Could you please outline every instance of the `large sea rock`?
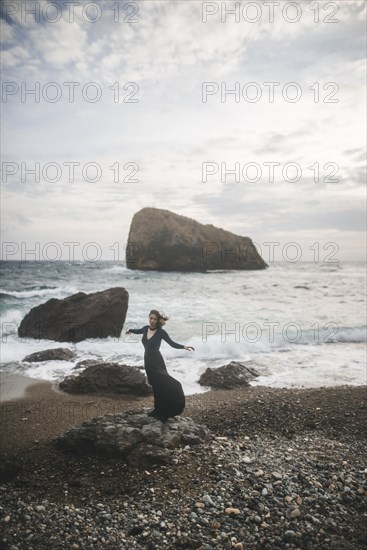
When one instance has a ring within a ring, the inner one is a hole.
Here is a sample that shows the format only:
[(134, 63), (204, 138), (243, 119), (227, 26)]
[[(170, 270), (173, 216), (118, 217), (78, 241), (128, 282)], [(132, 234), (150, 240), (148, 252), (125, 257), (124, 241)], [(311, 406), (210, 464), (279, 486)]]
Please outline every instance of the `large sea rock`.
[(207, 428), (194, 422), (191, 418), (187, 417), (172, 418), (164, 423), (148, 416), (145, 412), (137, 411), (99, 417), (86, 421), (79, 426), (70, 429), (56, 440), (56, 444), (65, 451), (78, 455), (87, 454), (101, 454), (107, 456), (117, 456), (127, 461), (131, 466), (148, 468), (157, 464), (164, 464), (169, 462), (175, 448), (202, 444), (211, 441), (213, 437)]
[(126, 264), (129, 269), (171, 271), (200, 271), (224, 269), (249, 270), (262, 269), (268, 266), (258, 253), (250, 238), (236, 235), (230, 232), (212, 225), (204, 225), (190, 218), (176, 214), (167, 210), (152, 208), (144, 208), (134, 215), (130, 229), (126, 251)]
[(213, 369), (209, 367), (201, 376), (198, 382), (204, 386), (209, 386), (215, 389), (234, 389), (239, 387), (250, 386), (250, 382), (255, 378), (259, 376), (259, 373), (252, 367), (250, 367), (243, 363), (233, 361), (226, 365)]
[(68, 376), (59, 384), (59, 388), (63, 391), (74, 394), (125, 394), (143, 396), (150, 395), (152, 392), (151, 386), (148, 384), (145, 376), (138, 368), (125, 365), (120, 365), (116, 363), (109, 363), (101, 361), (97, 362), (89, 361), (89, 366), (82, 372), (78, 375), (72, 375)]
[(29, 313), (24, 317), (18, 329), (18, 336), (40, 339), (46, 339), (61, 342), (78, 342), (90, 338), (105, 338), (111, 336), (119, 338), (124, 323), (128, 306), (128, 292), (121, 286), (90, 294), (80, 292), (63, 299), (53, 298), (42, 304), (31, 309)]

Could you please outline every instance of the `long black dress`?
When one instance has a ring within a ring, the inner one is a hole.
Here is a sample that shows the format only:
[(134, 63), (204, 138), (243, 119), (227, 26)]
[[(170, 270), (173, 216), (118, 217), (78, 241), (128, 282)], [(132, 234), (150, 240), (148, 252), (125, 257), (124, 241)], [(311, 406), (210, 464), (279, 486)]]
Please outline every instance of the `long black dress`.
[(184, 345), (174, 342), (163, 328), (159, 327), (149, 339), (147, 337), (149, 326), (147, 325), (140, 329), (130, 329), (129, 332), (136, 334), (143, 334), (142, 342), (145, 349), (144, 360), (144, 364), (149, 384), (152, 386), (154, 397), (154, 409), (157, 416), (168, 417), (172, 417), (181, 414), (185, 407), (185, 398), (181, 383), (168, 374), (163, 357), (159, 351), (162, 340), (166, 342), (172, 347), (178, 349), (184, 349)]

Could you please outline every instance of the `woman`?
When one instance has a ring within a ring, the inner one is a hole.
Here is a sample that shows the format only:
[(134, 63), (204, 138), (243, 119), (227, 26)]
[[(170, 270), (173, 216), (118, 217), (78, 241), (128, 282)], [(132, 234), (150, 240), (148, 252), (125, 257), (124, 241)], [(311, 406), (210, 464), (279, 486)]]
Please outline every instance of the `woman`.
[(169, 318), (161, 314), (156, 310), (152, 310), (149, 315), (149, 324), (140, 329), (130, 329), (125, 334), (143, 334), (142, 342), (145, 349), (144, 360), (144, 364), (149, 384), (152, 386), (154, 397), (154, 409), (148, 415), (165, 422), (168, 418), (181, 414), (185, 406), (185, 398), (181, 384), (168, 374), (164, 360), (159, 350), (162, 340), (166, 342), (172, 347), (177, 349), (194, 350), (193, 346), (186, 346), (173, 342), (166, 331), (162, 327)]

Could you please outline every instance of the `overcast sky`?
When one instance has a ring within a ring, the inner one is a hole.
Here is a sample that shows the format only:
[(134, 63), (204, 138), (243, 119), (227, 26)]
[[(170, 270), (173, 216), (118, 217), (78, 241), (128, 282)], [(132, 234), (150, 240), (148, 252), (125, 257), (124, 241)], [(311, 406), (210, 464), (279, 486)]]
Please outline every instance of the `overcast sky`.
[[(4, 2), (2, 16), (2, 152), (2, 221), (3, 259), (21, 259), (21, 252), (41, 244), (37, 258), (28, 253), (27, 259), (52, 259), (57, 249), (45, 245), (56, 242), (65, 260), (70, 256), (70, 242), (74, 242), (74, 259), (81, 259), (85, 243), (97, 242), (104, 260), (113, 260), (118, 245), (122, 261), (132, 215), (145, 206), (162, 208), (253, 238), (268, 261), (267, 242), (280, 242), (277, 256), (288, 242), (298, 242), (303, 259), (312, 260), (318, 245), (321, 260), (332, 254), (339, 260), (365, 260), (365, 207), (366, 119), (365, 96), (366, 6), (363, 0), (344, 0), (340, 2), (256, 2), (221, 2), (180, 1), (86, 2)], [(221, 13), (222, 5), (232, 10), (237, 5), (237, 16)], [(238, 166), (237, 176), (223, 173)], [(271, 179), (269, 163), (276, 163)], [(88, 248), (88, 260), (94, 256), (93, 248)], [(237, 89), (237, 94), (224, 94)]]

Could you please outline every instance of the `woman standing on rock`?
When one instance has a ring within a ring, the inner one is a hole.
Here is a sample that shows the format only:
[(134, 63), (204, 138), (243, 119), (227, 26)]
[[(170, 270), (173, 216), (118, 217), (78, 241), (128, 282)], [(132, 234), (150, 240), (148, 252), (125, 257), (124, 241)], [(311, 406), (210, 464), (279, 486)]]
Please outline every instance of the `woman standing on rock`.
[(168, 319), (167, 317), (161, 314), (156, 310), (152, 310), (149, 315), (149, 324), (139, 329), (129, 329), (125, 334), (143, 334), (142, 342), (145, 348), (144, 361), (144, 365), (148, 380), (153, 389), (154, 399), (154, 409), (148, 415), (165, 422), (168, 418), (181, 414), (185, 406), (185, 398), (181, 384), (175, 379), (168, 374), (164, 360), (159, 350), (162, 340), (166, 342), (172, 347), (178, 349), (194, 350), (193, 346), (185, 346), (172, 341), (166, 331), (162, 328)]

